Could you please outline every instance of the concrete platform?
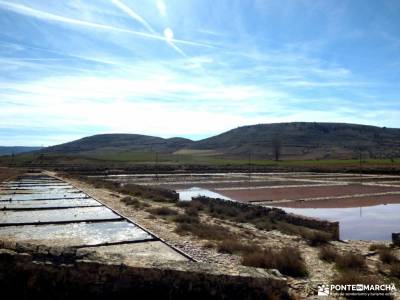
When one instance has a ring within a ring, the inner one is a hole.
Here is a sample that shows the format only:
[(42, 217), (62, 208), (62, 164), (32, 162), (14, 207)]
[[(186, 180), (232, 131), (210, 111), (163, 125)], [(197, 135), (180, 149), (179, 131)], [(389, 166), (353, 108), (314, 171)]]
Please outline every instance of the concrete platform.
[(58, 179), (48, 176), (41, 175), (39, 176), (24, 176), (18, 180), (2, 183), (0, 187), (0, 242), (15, 244), (26, 244), (49, 247), (74, 248), (82, 248), (94, 255), (110, 258), (117, 259), (121, 262), (136, 262), (144, 259), (163, 263), (169, 261), (191, 261), (190, 257), (165, 243), (151, 233), (115, 212), (71, 185)]
[(86, 194), (82, 193), (73, 193), (69, 192), (65, 193), (60, 193), (57, 191), (53, 193), (45, 193), (35, 194), (37, 193), (29, 194), (16, 194), (0, 195), (0, 202), (3, 201), (24, 201), (41, 200), (62, 199), (70, 199), (89, 198)]
[(12, 201), (0, 202), (0, 209), (6, 210), (9, 209), (19, 210), (24, 209), (45, 209), (54, 208), (79, 207), (98, 206), (102, 205), (94, 199), (89, 198), (87, 199), (70, 199), (64, 200), (66, 199), (54, 200), (44, 200), (22, 201)]
[[(153, 237), (138, 227), (123, 220), (123, 221), (92, 223), (81, 223), (57, 225), (39, 225), (18, 226), (0, 227), (0, 237), (5, 240), (17, 242), (22, 242), (41, 245), (42, 244), (61, 247), (74, 247), (99, 245), (109, 243), (116, 243), (153, 240)], [(96, 252), (96, 247), (91, 250)], [(118, 250), (119, 254), (122, 252)], [(103, 251), (105, 251), (103, 246)]]
[(121, 217), (105, 207), (77, 207), (79, 208), (74, 208), (59, 210), (60, 209), (44, 210), (20, 211), (0, 211), (0, 226), (11, 224), (22, 224), (43, 223), (76, 222), (81, 221), (79, 222), (98, 220), (107, 220), (120, 219)]

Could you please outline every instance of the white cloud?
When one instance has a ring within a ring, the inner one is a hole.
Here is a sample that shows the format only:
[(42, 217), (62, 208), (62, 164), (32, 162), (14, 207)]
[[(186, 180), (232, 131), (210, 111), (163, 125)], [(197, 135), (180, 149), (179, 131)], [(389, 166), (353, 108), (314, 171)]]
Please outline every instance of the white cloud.
[(163, 0), (156, 0), (156, 5), (159, 12), (161, 16), (166, 16), (167, 12), (167, 9), (165, 4)]

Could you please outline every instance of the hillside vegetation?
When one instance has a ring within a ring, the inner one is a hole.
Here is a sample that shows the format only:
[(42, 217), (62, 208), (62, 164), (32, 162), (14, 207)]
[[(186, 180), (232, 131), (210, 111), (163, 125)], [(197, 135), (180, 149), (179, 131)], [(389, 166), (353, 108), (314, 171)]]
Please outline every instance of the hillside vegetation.
[(397, 169), (400, 155), (400, 129), (384, 128), (362, 125), (335, 123), (297, 123), (288, 123), (263, 124), (240, 127), (206, 139), (195, 141), (179, 137), (166, 139), (158, 137), (134, 134), (104, 134), (87, 137), (78, 140), (28, 153), (23, 153), (13, 156), (4, 156), (0, 158), (0, 164), (12, 166), (86, 166), (110, 168), (124, 168), (140, 164), (144, 164), (148, 166), (169, 165), (179, 166), (188, 165), (240, 166), (247, 167), (250, 162), (254, 166), (261, 166), (287, 169), (300, 166), (309, 169), (319, 168), (328, 169), (342, 168), (358, 169), (361, 161), (366, 168), (373, 169), (379, 167)]
[(157, 137), (133, 134), (107, 134), (97, 135), (60, 145), (43, 149), (41, 153), (79, 154), (97, 157), (106, 154), (111, 156), (116, 153), (139, 152), (144, 153), (155, 152), (182, 155), (228, 157), (236, 159), (245, 158), (250, 154), (259, 159), (358, 159), (361, 153), (362, 158), (391, 158), (400, 156), (400, 129), (384, 128), (362, 125), (335, 123), (311, 123), (298, 122), (292, 123), (263, 124), (240, 127), (209, 138), (197, 141), (181, 138), (164, 139)]
[(280, 151), (279, 158), (294, 159), (345, 159), (358, 158), (361, 152), (363, 158), (387, 158), (400, 156), (400, 129), (384, 128), (363, 125), (336, 123), (314, 123), (296, 122), (292, 123), (263, 124), (240, 127), (212, 137), (190, 144), (188, 148), (200, 150), (213, 150), (217, 152), (237, 156), (242, 156), (248, 153), (268, 159), (276, 159), (276, 151)]

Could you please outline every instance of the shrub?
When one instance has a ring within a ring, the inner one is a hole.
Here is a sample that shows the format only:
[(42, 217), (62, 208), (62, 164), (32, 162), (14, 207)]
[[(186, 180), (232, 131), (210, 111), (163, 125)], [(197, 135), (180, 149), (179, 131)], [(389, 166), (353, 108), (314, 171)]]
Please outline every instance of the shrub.
[(122, 202), (128, 205), (139, 206), (140, 204), (139, 200), (135, 198), (129, 197), (131, 196), (126, 196), (121, 199)]
[(121, 201), (127, 205), (132, 206), (134, 206), (136, 208), (149, 207), (150, 205), (146, 203), (142, 202), (135, 198), (128, 196), (121, 198)]
[(256, 206), (248, 206), (238, 205), (230, 201), (225, 201), (203, 197), (197, 197), (190, 201), (180, 201), (175, 204), (178, 206), (184, 208), (194, 214), (194, 210), (202, 211), (215, 218), (223, 220), (230, 220), (234, 222), (248, 223), (252, 224), (261, 230), (278, 230), (284, 233), (300, 235), (307, 239), (311, 245), (318, 245), (323, 244), (332, 239), (332, 234), (321, 231), (314, 230), (298, 225), (288, 223), (282, 217), (284, 214), (282, 210)]
[(198, 215), (198, 210), (194, 207), (187, 207), (185, 210), (185, 214), (192, 217), (198, 217), (199, 213)]
[(400, 262), (397, 262), (395, 263), (390, 266), (390, 275), (392, 276), (400, 279)]
[(179, 234), (186, 234), (190, 233), (202, 239), (213, 240), (222, 240), (228, 237), (232, 236), (231, 232), (223, 227), (218, 225), (207, 224), (199, 223), (179, 223), (175, 231)]
[(338, 254), (334, 247), (330, 246), (327, 245), (320, 248), (319, 253), (319, 258), (322, 260), (329, 262), (334, 262), (336, 259), (338, 255)]
[(178, 201), (174, 204), (178, 207), (184, 208), (189, 207), (191, 202), (189, 201)]
[(93, 185), (98, 188), (104, 188), (120, 193), (132, 196), (153, 199), (154, 201), (167, 202), (173, 202), (173, 203), (178, 201), (179, 195), (174, 191), (158, 187), (143, 186), (136, 184), (128, 184), (122, 185), (117, 182), (113, 182), (103, 179), (88, 177), (84, 177), (80, 176), (79, 179)]
[(383, 248), (379, 250), (379, 256), (381, 261), (386, 264), (391, 264), (399, 261), (398, 260), (398, 259), (389, 248)]
[(159, 208), (155, 208), (147, 209), (146, 211), (151, 213), (154, 214), (161, 216), (174, 216), (178, 214), (177, 211), (166, 207), (157, 207)]
[(208, 243), (207, 241), (204, 245), (204, 247), (209, 249), (214, 248), (214, 244), (213, 243), (208, 241)]
[(299, 233), (303, 238), (307, 240), (307, 243), (312, 246), (316, 246), (328, 243), (332, 238), (331, 234), (324, 232), (315, 230), (307, 229), (301, 229)]
[(178, 214), (173, 220), (177, 223), (185, 223), (190, 224), (199, 223), (200, 221), (198, 217), (199, 216), (192, 216), (184, 214)]
[(257, 252), (261, 251), (261, 249), (258, 245), (252, 244), (244, 244), (238, 240), (226, 239), (219, 243), (218, 248), (218, 252), (223, 253), (233, 254), (236, 253), (248, 253)]
[(387, 249), (388, 247), (384, 244), (373, 244), (369, 246), (369, 250), (372, 251), (376, 251), (382, 249)]
[(335, 261), (337, 266), (339, 270), (346, 271), (350, 270), (351, 271), (363, 271), (367, 269), (367, 266), (365, 262), (365, 258), (361, 255), (350, 252), (340, 255), (337, 256)]
[(265, 249), (261, 251), (247, 253), (242, 256), (242, 264), (247, 266), (263, 268), (271, 268), (278, 269), (282, 273), (290, 276), (297, 277), (303, 277), (308, 274), (306, 266), (300, 252), (297, 248), (290, 247), (286, 247), (280, 250)]

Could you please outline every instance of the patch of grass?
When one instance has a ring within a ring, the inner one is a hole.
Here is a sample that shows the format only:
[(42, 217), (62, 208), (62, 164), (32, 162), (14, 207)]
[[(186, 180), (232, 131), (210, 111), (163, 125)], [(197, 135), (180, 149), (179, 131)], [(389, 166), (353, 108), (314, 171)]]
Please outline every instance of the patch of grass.
[(331, 246), (327, 245), (322, 247), (319, 249), (319, 258), (324, 261), (329, 262), (334, 262), (338, 256), (338, 254), (335, 248)]
[(347, 272), (348, 271), (356, 271), (361, 272), (367, 270), (367, 266), (365, 260), (365, 259), (362, 255), (350, 252), (347, 253), (338, 255), (335, 260), (337, 268), (341, 271)]
[[(341, 273), (331, 284), (338, 285), (355, 285), (359, 284), (370, 285), (379, 285), (384, 284), (383, 280), (377, 276), (371, 275), (365, 275), (353, 270), (349, 270), (349, 271)], [(343, 291), (343, 293), (347, 299), (369, 299), (372, 297), (363, 295), (361, 294), (366, 292), (362, 291)], [(394, 299), (390, 296), (385, 296), (381, 295), (378, 299)]]
[(157, 208), (152, 208), (145, 210), (148, 212), (152, 214), (154, 214), (160, 216), (174, 216), (178, 215), (178, 212), (175, 210), (171, 209), (167, 207), (159, 207)]
[(261, 249), (258, 245), (252, 243), (248, 243), (244, 244), (243, 242), (236, 240), (228, 239), (224, 239), (226, 240), (223, 240), (219, 243), (217, 248), (219, 253), (236, 254), (240, 253), (242, 254), (246, 254), (254, 252), (258, 252), (262, 250)]
[(280, 250), (265, 249), (261, 251), (253, 252), (248, 253), (242, 256), (242, 265), (248, 266), (269, 269), (277, 269), (283, 274), (295, 277), (304, 277), (308, 275), (308, 272), (304, 261), (299, 250), (293, 247), (286, 247)]

